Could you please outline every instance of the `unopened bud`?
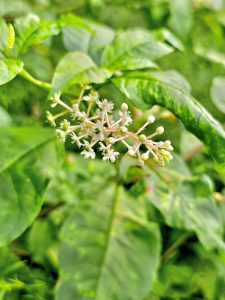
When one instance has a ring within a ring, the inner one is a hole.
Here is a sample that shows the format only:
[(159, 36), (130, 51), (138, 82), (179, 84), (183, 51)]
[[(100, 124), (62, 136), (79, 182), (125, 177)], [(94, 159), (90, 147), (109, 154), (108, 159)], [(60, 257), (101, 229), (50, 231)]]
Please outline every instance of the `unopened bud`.
[(164, 143), (165, 147), (167, 147), (171, 145), (171, 141), (170, 140), (166, 140)]
[(145, 138), (147, 137), (143, 134), (139, 136), (139, 139), (142, 143), (145, 142), (147, 138)]
[(148, 123), (152, 124), (153, 122), (154, 124), (155, 119), (156, 118), (152, 115), (151, 114), (148, 118)]
[(125, 133), (129, 130), (124, 126), (121, 126), (120, 129), (121, 133)]
[(173, 146), (169, 145), (171, 146), (167, 146), (166, 149), (170, 151), (173, 151), (174, 150)]
[(156, 133), (160, 135), (163, 134), (164, 130), (163, 126), (159, 126), (156, 130)]
[(143, 153), (141, 156), (141, 159), (144, 161), (148, 160), (149, 156), (149, 152), (145, 152), (147, 153)]
[(115, 142), (115, 138), (111, 137), (109, 137), (108, 140), (109, 144), (114, 144)]
[(135, 151), (132, 149), (131, 148), (128, 152), (128, 156), (129, 155), (133, 157), (135, 156)]
[(122, 103), (121, 107), (121, 111), (124, 112), (126, 112), (128, 109), (128, 105), (126, 103)]

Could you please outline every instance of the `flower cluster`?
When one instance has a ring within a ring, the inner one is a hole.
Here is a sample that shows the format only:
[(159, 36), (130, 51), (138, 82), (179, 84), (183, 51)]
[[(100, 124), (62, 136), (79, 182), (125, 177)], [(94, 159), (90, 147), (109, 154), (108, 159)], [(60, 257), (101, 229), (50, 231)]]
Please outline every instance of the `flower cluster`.
[(166, 162), (170, 161), (174, 157), (170, 154), (173, 149), (169, 140), (165, 141), (156, 142), (151, 139), (154, 137), (163, 134), (164, 128), (160, 126), (151, 134), (147, 136), (142, 132), (155, 121), (155, 117), (150, 115), (145, 123), (135, 132), (129, 131), (128, 127), (132, 120), (131, 116), (128, 110), (128, 105), (124, 102), (120, 108), (119, 115), (115, 121), (113, 113), (114, 105), (111, 101), (106, 99), (100, 100), (97, 92), (92, 91), (87, 95), (83, 95), (88, 88), (83, 88), (79, 97), (71, 106), (62, 101), (59, 94), (55, 94), (51, 99), (52, 103), (52, 107), (59, 105), (65, 109), (60, 114), (53, 115), (47, 111), (47, 118), (51, 125), (56, 127), (55, 120), (69, 113), (71, 117), (69, 122), (68, 118), (60, 122), (60, 126), (56, 131), (61, 140), (65, 141), (68, 137), (74, 143), (82, 150), (81, 154), (86, 159), (90, 158), (94, 159), (96, 156), (96, 149), (101, 152), (103, 160), (109, 160), (114, 162), (120, 154), (113, 146), (117, 143), (121, 143), (126, 147), (128, 156), (136, 157), (139, 165), (143, 166), (145, 161), (151, 156), (160, 166), (164, 166)]

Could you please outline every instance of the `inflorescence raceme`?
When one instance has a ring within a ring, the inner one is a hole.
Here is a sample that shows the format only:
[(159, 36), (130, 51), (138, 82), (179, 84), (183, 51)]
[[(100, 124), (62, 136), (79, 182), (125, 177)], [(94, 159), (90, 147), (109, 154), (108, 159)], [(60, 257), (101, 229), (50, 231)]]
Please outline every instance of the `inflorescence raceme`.
[[(114, 120), (113, 113), (114, 104), (106, 99), (100, 100), (97, 92), (93, 91), (84, 96), (85, 89), (84, 87), (78, 99), (70, 106), (60, 99), (60, 94), (55, 94), (51, 99), (52, 102), (51, 107), (59, 105), (65, 109), (60, 113), (53, 115), (48, 111), (47, 118), (51, 125), (56, 127), (56, 119), (68, 113), (71, 115), (71, 121), (65, 119), (60, 122), (60, 126), (56, 131), (61, 140), (65, 141), (68, 136), (72, 143), (76, 143), (78, 147), (82, 149), (81, 154), (86, 159), (90, 158), (94, 159), (96, 156), (96, 147), (101, 153), (104, 161), (109, 160), (113, 162), (116, 160), (120, 153), (114, 149), (114, 145), (119, 142), (123, 144), (127, 149), (127, 154), (132, 157), (136, 157), (139, 165), (143, 166), (145, 161), (151, 156), (160, 166), (164, 166), (165, 162), (169, 162), (174, 157), (170, 154), (173, 149), (170, 141), (161, 142), (154, 142), (151, 138), (163, 134), (164, 129), (161, 125), (149, 136), (144, 135), (143, 132), (147, 126), (155, 122), (155, 117), (150, 115), (147, 120), (135, 133), (128, 130), (128, 126), (132, 121), (131, 115), (128, 111), (128, 106), (125, 102), (121, 106), (117, 120)], [(81, 102), (86, 102), (85, 111), (81, 110)]]

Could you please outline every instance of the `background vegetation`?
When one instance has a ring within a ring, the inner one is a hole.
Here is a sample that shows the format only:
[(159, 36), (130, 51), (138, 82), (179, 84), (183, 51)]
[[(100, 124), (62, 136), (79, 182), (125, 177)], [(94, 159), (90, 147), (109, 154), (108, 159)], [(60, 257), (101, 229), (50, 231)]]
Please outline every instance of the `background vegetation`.
[[(0, 299), (8, 300), (29, 299), (86, 300), (90, 299), (103, 300), (205, 299), (210, 300), (225, 300), (225, 248), (224, 239), (225, 217), (225, 142), (223, 129), (215, 120), (225, 125), (225, 4), (223, 0), (66, 0), (0, 0), (0, 206)], [(68, 143), (64, 147), (56, 140), (54, 132), (46, 122), (46, 111), (50, 108), (49, 92), (62, 91), (68, 101), (79, 94), (79, 85), (88, 81), (103, 96), (115, 101), (116, 108), (126, 101), (135, 117), (134, 129), (139, 127), (150, 112), (156, 116), (156, 126), (163, 125), (165, 129), (165, 139), (170, 139), (175, 149), (174, 160), (161, 169), (150, 161), (143, 169), (125, 155), (117, 164), (105, 163), (101, 159), (85, 160), (79, 155), (79, 149)], [(84, 53), (90, 56), (96, 65), (95, 74), (76, 74), (76, 61), (66, 60), (62, 74), (56, 66), (68, 52), (79, 52), (78, 61)], [(161, 42), (168, 50), (163, 54), (135, 45), (136, 37), (146, 43), (146, 32), (150, 33), (156, 43)], [(99, 67), (102, 63), (110, 75), (100, 79)], [(113, 42), (115, 35), (120, 37), (118, 44)], [(72, 63), (73, 72), (65, 75)], [(67, 83), (69, 77), (73, 78), (73, 85)], [(16, 37), (14, 43), (13, 30), (9, 24), (13, 25)], [(59, 81), (51, 81), (58, 73)], [(132, 42), (137, 49), (132, 52)], [(122, 53), (127, 46), (127, 53)]]

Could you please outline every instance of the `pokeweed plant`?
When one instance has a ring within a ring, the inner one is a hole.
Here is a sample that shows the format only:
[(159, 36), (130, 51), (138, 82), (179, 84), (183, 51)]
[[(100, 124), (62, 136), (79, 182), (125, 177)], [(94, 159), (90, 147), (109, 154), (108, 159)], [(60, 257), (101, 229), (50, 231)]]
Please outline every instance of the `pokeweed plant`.
[[(56, 130), (60, 139), (65, 142), (67, 136), (70, 136), (72, 143), (76, 143), (79, 148), (83, 147), (81, 154), (86, 159), (90, 158), (94, 159), (96, 154), (93, 148), (96, 144), (100, 146), (98, 149), (102, 154), (103, 160), (109, 160), (114, 163), (120, 152), (115, 151), (112, 146), (120, 141), (126, 147), (128, 155), (138, 158), (137, 162), (141, 166), (143, 166), (145, 161), (149, 159), (149, 154), (162, 166), (168, 161), (173, 158), (170, 152), (174, 149), (168, 139), (166, 142), (153, 142), (151, 139), (155, 136), (160, 135), (164, 132), (164, 128), (160, 126), (156, 128), (155, 132), (146, 137), (143, 132), (148, 125), (154, 123), (155, 119), (154, 115), (150, 115), (145, 123), (135, 132), (129, 131), (127, 127), (132, 121), (132, 119), (128, 111), (128, 106), (126, 103), (122, 103), (119, 111), (119, 116), (118, 120), (113, 120), (112, 113), (114, 104), (106, 99), (100, 100), (97, 92), (93, 92), (83, 96), (85, 89), (89, 89), (89, 87), (85, 87), (82, 91), (78, 99), (74, 101), (73, 106), (68, 106), (65, 102), (61, 100), (59, 95), (55, 94), (52, 98), (52, 102), (51, 106), (61, 105), (64, 109), (64, 111), (56, 115), (52, 115), (48, 110), (47, 117), (50, 123), (55, 127), (56, 125), (55, 120), (66, 113), (70, 113), (75, 123), (74, 125), (65, 118), (60, 124), (60, 128)], [(80, 107), (83, 101), (88, 103), (86, 110), (82, 111)], [(146, 151), (141, 154), (140, 149), (143, 145)], [(97, 109), (95, 108), (92, 107), (97, 105)], [(131, 141), (130, 145), (127, 140)]]
[[(0, 38), (0, 84), (5, 84), (18, 75), (49, 93), (47, 104), (47, 120), (53, 128), (10, 126), (10, 121), (0, 128), (1, 135), (0, 170), (1, 179), (0, 190), (0, 246), (20, 244), (19, 236), (23, 235), (28, 241), (28, 248), (34, 261), (58, 272), (60, 277), (57, 282), (46, 281), (43, 274), (32, 277), (25, 264), (18, 268), (15, 257), (6, 248), (2, 248), (2, 255), (10, 258), (10, 262), (15, 265), (13, 271), (2, 270), (0, 288), (2, 299), (18, 299), (24, 295), (38, 299), (56, 299), (137, 300), (160, 299), (168, 294), (162, 287), (164, 274), (172, 279), (169, 263), (161, 270), (164, 263), (169, 261), (181, 244), (189, 238), (198, 237), (199, 243), (196, 252), (199, 257), (211, 252), (209, 260), (214, 261), (213, 251), (217, 250), (215, 273), (219, 263), (224, 264), (223, 218), (215, 201), (215, 193), (210, 177), (203, 175), (194, 176), (178, 154), (172, 154), (173, 147), (170, 140), (161, 141), (161, 135), (171, 130), (164, 125), (155, 126), (154, 105), (166, 108), (170, 118), (179, 118), (188, 131), (198, 137), (205, 145), (213, 160), (218, 174), (225, 176), (225, 134), (222, 127), (199, 102), (190, 95), (189, 83), (176, 71), (159, 71), (158, 60), (172, 53), (182, 43), (165, 29), (160, 34), (143, 29), (114, 30), (70, 14), (63, 15), (55, 21), (47, 22), (32, 14), (25, 17), (16, 18), (12, 25), (1, 18), (0, 25), (2, 34)], [(24, 66), (25, 54), (33, 47), (58, 34), (62, 34), (63, 43), (68, 50), (56, 65), (51, 83), (37, 79), (28, 72)], [(62, 203), (54, 203), (51, 218), (46, 221), (35, 220), (38, 215), (45, 200), (57, 198), (62, 185), (66, 186), (61, 195)], [(161, 255), (164, 247), (160, 229), (172, 228), (178, 239)], [(66, 162), (59, 172), (64, 155), (62, 142), (68, 140), (76, 146), (66, 145)], [(55, 239), (48, 233), (51, 226), (60, 230)], [(198, 275), (194, 291), (202, 289)], [(187, 281), (187, 271), (184, 266), (181, 280)], [(165, 112), (155, 109), (156, 114), (162, 119)], [(43, 290), (37, 290), (38, 279), (44, 285)], [(34, 223), (26, 238), (25, 229)], [(28, 274), (27, 278), (21, 275), (20, 269)], [(47, 191), (48, 182), (52, 179), (52, 184)], [(43, 251), (45, 244), (50, 252)], [(112, 97), (108, 88), (113, 89)], [(17, 280), (13, 279), (15, 270)], [(201, 257), (199, 264), (206, 258)], [(59, 226), (57, 211), (60, 217)]]

